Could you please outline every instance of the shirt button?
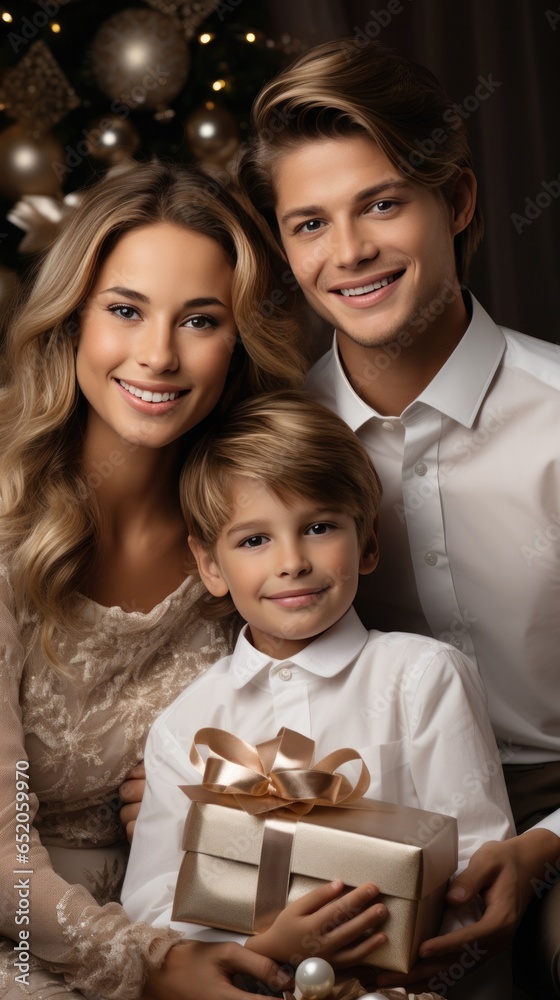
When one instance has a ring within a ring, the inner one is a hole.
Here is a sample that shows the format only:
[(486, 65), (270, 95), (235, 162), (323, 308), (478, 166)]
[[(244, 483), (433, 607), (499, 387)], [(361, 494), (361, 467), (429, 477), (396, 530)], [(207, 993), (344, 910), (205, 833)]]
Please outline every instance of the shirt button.
[(438, 557), (436, 553), (432, 552), (427, 552), (424, 557), (426, 563), (430, 566), (435, 566), (438, 561)]
[(383, 421), (382, 424), (383, 429), (384, 429), (391, 432), (395, 429), (394, 428), (393, 424), (389, 421)]
[(414, 468), (415, 473), (419, 476), (425, 476), (428, 470), (427, 465), (423, 462), (418, 462)]
[(292, 673), (290, 669), (286, 667), (283, 667), (279, 672), (279, 676), (283, 681), (287, 681), (291, 679), (292, 675)]

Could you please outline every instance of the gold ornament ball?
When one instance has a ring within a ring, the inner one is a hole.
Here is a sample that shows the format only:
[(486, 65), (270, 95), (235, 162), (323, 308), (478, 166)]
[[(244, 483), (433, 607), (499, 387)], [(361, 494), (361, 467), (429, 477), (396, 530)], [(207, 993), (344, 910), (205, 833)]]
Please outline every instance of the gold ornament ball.
[(160, 108), (177, 95), (186, 81), (190, 64), (190, 53), (186, 41), (178, 31), (171, 18), (157, 11), (137, 8), (125, 8), (104, 22), (94, 38), (91, 50), (92, 67), (99, 87), (108, 96), (131, 108)]
[(239, 144), (240, 136), (236, 120), (229, 110), (212, 102), (208, 102), (193, 112), (186, 121), (185, 131), (190, 148), (193, 154), (199, 159), (217, 163), (225, 163), (233, 156)]
[(107, 114), (98, 118), (91, 122), (87, 129), (86, 140), (89, 154), (95, 159), (111, 165), (119, 163), (131, 158), (140, 146), (140, 137), (136, 128), (131, 122), (116, 115)]
[(61, 196), (60, 184), (52, 164), (64, 164), (65, 152), (59, 141), (50, 134), (35, 135), (17, 123), (0, 132), (0, 191), (7, 199), (15, 201), (25, 194), (37, 194), (57, 197)]

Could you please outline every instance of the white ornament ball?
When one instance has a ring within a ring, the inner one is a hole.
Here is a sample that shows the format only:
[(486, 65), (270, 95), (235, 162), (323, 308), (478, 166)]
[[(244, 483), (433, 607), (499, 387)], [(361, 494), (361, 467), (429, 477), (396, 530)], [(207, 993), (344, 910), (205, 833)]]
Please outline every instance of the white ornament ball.
[(335, 975), (332, 967), (326, 960), (316, 957), (311, 957), (300, 963), (295, 973), (295, 983), (305, 1000), (324, 1000), (332, 991), (335, 980)]

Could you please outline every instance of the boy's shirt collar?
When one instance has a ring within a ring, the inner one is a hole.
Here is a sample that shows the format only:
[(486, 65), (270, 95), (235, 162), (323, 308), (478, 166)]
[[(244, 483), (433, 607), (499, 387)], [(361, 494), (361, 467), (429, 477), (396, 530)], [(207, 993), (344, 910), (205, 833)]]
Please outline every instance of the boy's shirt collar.
[(346, 668), (359, 654), (367, 642), (369, 634), (360, 621), (355, 610), (352, 606), (341, 619), (310, 643), (307, 647), (288, 659), (278, 660), (255, 649), (246, 637), (248, 629), (246, 624), (242, 630), (231, 658), (229, 670), (233, 688), (238, 690), (251, 681), (264, 669), (283, 664), (296, 666), (318, 677), (328, 678), (336, 675)]
[[(407, 417), (412, 418), (419, 404), (427, 405), (471, 429), (506, 348), (506, 340), (500, 328), (496, 325), (474, 296), (468, 292), (472, 306), (472, 317), (464, 336), (446, 362), (425, 389), (400, 415), (406, 424)], [(381, 416), (359, 397), (348, 381), (339, 356), (335, 334), (333, 345), (333, 357), (334, 385), (338, 413), (355, 432), (373, 416)]]

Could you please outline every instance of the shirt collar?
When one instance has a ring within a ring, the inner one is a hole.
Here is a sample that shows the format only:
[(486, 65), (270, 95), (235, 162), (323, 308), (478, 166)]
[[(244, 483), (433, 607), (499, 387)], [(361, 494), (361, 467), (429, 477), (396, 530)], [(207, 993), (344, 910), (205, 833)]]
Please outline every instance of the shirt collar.
[(234, 690), (239, 689), (251, 681), (262, 671), (283, 663), (294, 665), (318, 677), (333, 677), (347, 667), (360, 653), (367, 641), (369, 634), (360, 621), (352, 606), (341, 619), (319, 636), (308, 646), (288, 659), (281, 661), (260, 652), (254, 648), (247, 638), (248, 625), (243, 627), (231, 658), (230, 673)]
[[(505, 350), (506, 341), (502, 332), (472, 294), (468, 293), (472, 303), (472, 316), (471, 321), (463, 337), (444, 365), (415, 401), (403, 411), (402, 418), (406, 422), (406, 416), (421, 403), (427, 405), (469, 428), (472, 426)], [(381, 415), (360, 398), (350, 384), (344, 371), (338, 352), (335, 333), (333, 345), (333, 374), (337, 411), (344, 421), (355, 431), (373, 417), (382, 419)]]

